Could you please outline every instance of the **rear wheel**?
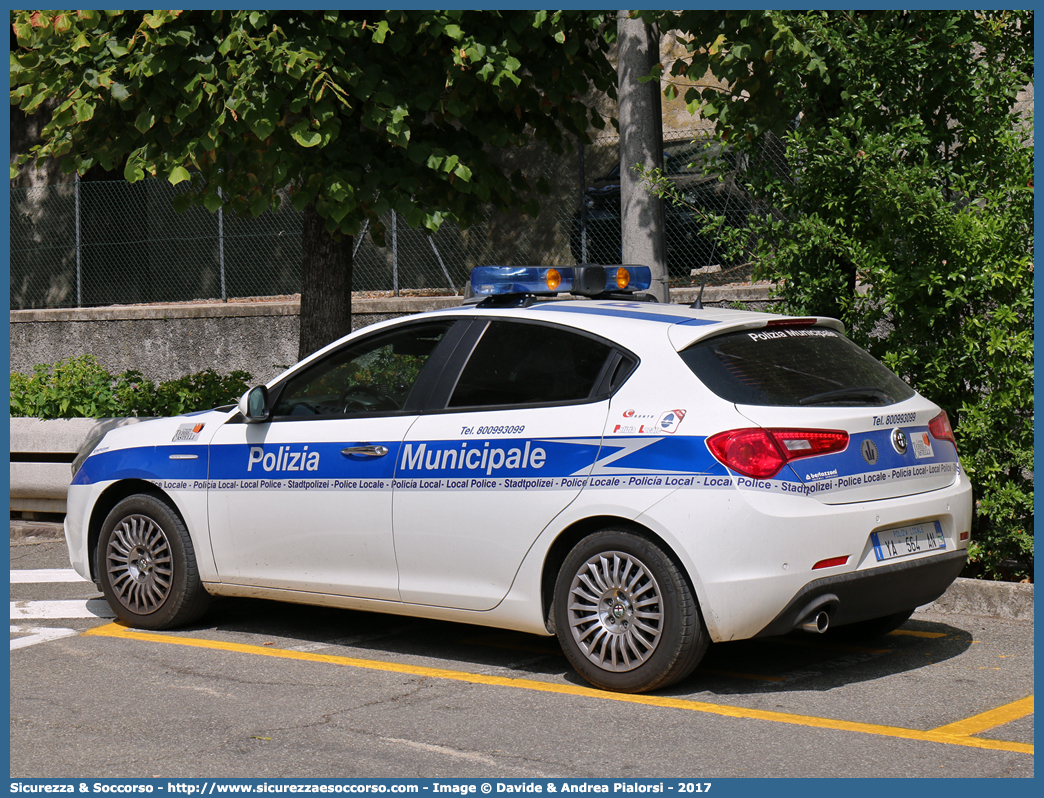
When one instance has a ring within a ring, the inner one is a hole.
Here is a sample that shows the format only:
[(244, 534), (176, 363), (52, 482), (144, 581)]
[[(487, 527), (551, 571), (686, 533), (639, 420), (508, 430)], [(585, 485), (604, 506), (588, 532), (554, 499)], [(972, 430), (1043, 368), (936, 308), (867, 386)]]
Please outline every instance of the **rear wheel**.
[(836, 627), (829, 627), (826, 633), (838, 640), (867, 640), (882, 636), (900, 627), (912, 616), (914, 608), (885, 616)]
[(687, 580), (667, 554), (647, 538), (621, 530), (603, 530), (582, 540), (567, 556), (557, 578), (554, 604), (556, 632), (565, 654), (579, 674), (597, 687), (614, 691), (636, 693), (667, 686), (691, 674), (710, 643)]
[(102, 527), (97, 554), (97, 571), (107, 601), (120, 620), (131, 626), (149, 629), (165, 629), (187, 624), (199, 618), (207, 609), (210, 599), (199, 578), (191, 539), (182, 520), (166, 501), (150, 494), (139, 494), (124, 499), (111, 510)]

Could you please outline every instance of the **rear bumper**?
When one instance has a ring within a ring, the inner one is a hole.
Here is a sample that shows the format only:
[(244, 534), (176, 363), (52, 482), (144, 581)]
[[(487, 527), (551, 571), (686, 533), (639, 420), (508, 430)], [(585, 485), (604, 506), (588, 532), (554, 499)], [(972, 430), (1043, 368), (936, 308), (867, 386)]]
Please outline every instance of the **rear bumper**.
[(964, 549), (933, 556), (819, 579), (806, 584), (773, 620), (753, 637), (762, 637), (787, 634), (816, 611), (827, 610), (832, 627), (890, 615), (930, 603), (939, 597), (959, 575), (967, 559), (967, 553)]

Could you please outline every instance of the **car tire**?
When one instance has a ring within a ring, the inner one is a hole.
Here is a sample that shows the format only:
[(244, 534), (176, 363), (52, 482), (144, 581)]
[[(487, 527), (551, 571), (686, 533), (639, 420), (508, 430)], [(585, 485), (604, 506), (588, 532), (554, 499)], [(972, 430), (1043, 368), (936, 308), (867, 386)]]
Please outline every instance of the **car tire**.
[(684, 574), (669, 556), (651, 540), (628, 531), (609, 528), (582, 539), (566, 557), (558, 573), (554, 596), (555, 632), (568, 659), (580, 675), (594, 686), (617, 692), (638, 693), (665, 687), (690, 675), (710, 645), (694, 595)]
[(200, 580), (191, 539), (181, 518), (164, 499), (148, 494), (137, 494), (122, 500), (109, 513), (102, 527), (97, 550), (96, 571), (105, 597), (120, 621), (132, 627), (160, 630), (189, 624), (203, 615), (211, 601)]
[(914, 609), (911, 609), (885, 616), (827, 629), (826, 634), (837, 640), (855, 641), (860, 640), (868, 640), (888, 634), (901, 626), (912, 616)]

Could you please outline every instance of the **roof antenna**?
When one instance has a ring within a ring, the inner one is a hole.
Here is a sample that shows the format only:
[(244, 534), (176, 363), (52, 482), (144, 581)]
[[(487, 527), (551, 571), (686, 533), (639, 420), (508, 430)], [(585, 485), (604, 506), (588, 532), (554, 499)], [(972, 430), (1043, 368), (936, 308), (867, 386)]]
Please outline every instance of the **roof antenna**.
[(693, 309), (703, 309), (702, 298), (703, 291), (705, 287), (707, 282), (707, 278), (705, 276), (702, 282), (699, 293), (696, 299), (689, 307)]

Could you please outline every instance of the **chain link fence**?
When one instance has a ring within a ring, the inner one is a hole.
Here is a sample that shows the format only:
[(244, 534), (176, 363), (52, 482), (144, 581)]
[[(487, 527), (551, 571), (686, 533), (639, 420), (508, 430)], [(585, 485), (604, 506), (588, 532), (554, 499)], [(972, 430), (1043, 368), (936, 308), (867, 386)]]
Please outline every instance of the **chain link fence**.
[[(13, 309), (70, 307), (292, 295), (300, 292), (302, 216), (288, 201), (254, 219), (193, 208), (181, 214), (173, 211), (172, 200), (179, 190), (160, 178), (131, 184), (121, 181), (86, 181), (11, 191), (11, 305)], [(388, 230), (386, 247), (377, 247), (367, 233), (357, 237), (353, 274), (355, 291), (461, 293), (474, 265), (620, 263), (619, 139), (607, 137), (558, 155), (539, 145), (504, 153), (505, 166), (550, 183), (552, 193), (540, 196), (541, 210), (537, 217), (488, 210), (484, 219), (465, 230), (447, 223), (434, 235), (409, 227), (391, 212), (383, 220)], [(704, 175), (701, 162), (718, 154), (705, 131), (681, 131), (665, 139), (665, 175), (683, 200), (666, 202), (666, 252), (672, 284), (687, 285), (705, 279), (701, 274), (722, 264), (715, 236), (703, 234), (701, 214), (723, 213), (727, 224), (739, 224), (751, 206), (738, 178), (743, 165), (729, 159), (720, 174)]]
[[(288, 201), (256, 218), (242, 218), (195, 208), (179, 215), (171, 206), (178, 189), (160, 178), (137, 183), (84, 181), (36, 188), (12, 188), (10, 208), (11, 309), (70, 307), (292, 295), (300, 292), (302, 216)], [(465, 230), (447, 222), (435, 235), (411, 228), (390, 212), (383, 220), (388, 231), (386, 247), (377, 247), (367, 234), (357, 236), (352, 289), (362, 292), (461, 294), (474, 265), (620, 263), (619, 138), (606, 136), (558, 155), (539, 144), (501, 154), (507, 169), (520, 168), (531, 180), (546, 179), (552, 192), (540, 196), (540, 214), (535, 218), (488, 209), (484, 219)], [(675, 287), (746, 280), (751, 273), (745, 257), (724, 258), (718, 234), (741, 224), (750, 211), (763, 212), (743, 187), (743, 172), (752, 166), (789, 175), (783, 142), (767, 138), (761, 150), (761, 163), (752, 165), (718, 148), (707, 129), (665, 132), (664, 175), (676, 198), (665, 201), (665, 245), (670, 284)], [(1015, 107), (1032, 137), (1033, 84), (1025, 89)], [(711, 217), (722, 220), (708, 232), (704, 223)]]

